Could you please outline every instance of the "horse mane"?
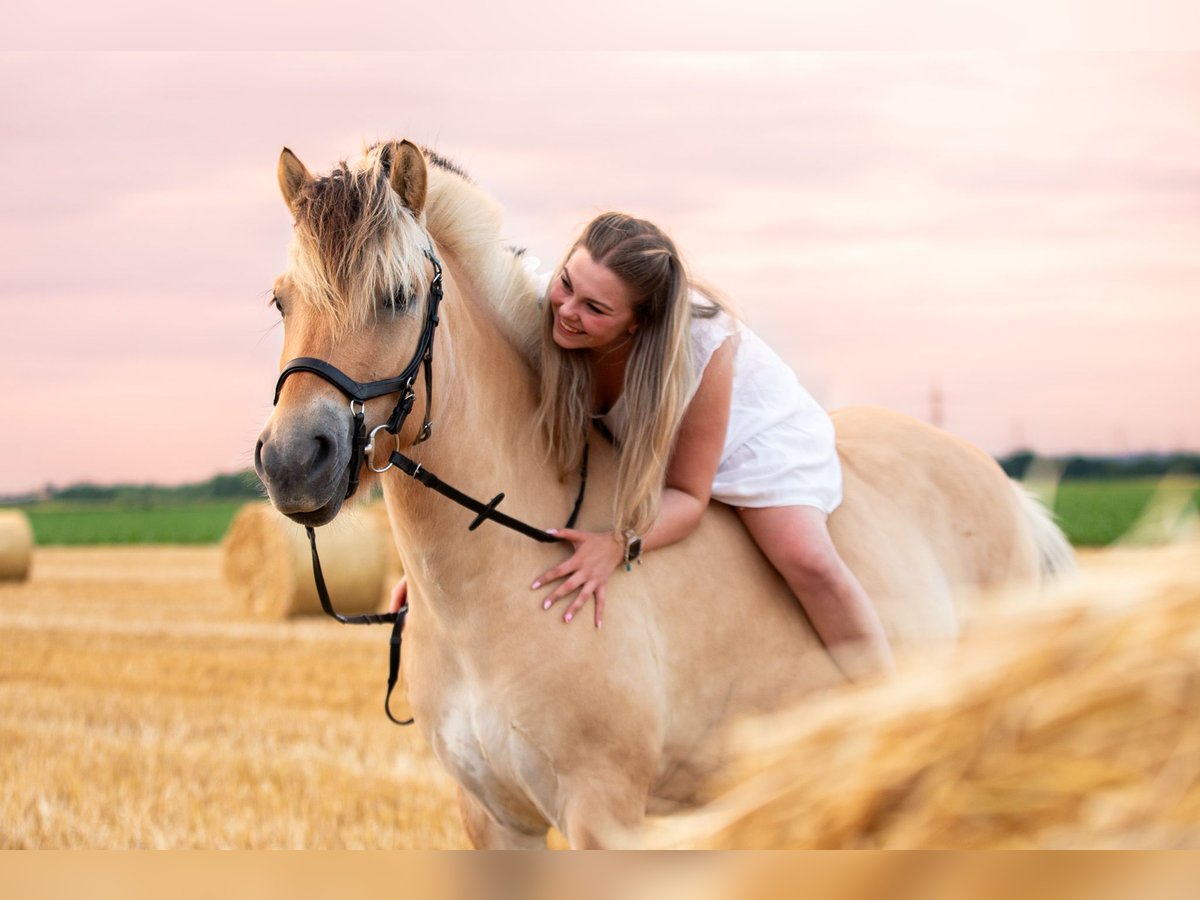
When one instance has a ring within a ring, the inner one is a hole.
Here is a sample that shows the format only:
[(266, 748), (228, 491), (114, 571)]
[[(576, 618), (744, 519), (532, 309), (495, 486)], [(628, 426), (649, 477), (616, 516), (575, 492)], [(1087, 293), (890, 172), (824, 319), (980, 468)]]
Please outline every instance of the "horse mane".
[(343, 334), (363, 325), (388, 304), (409, 314), (419, 314), (429, 287), (425, 254), (428, 244), (425, 228), (444, 254), (453, 257), (470, 276), (471, 287), (487, 300), (501, 329), (529, 356), (536, 340), (538, 315), (534, 286), (517, 253), (502, 239), (500, 205), (473, 182), (464, 169), (429, 148), (420, 148), (428, 164), (427, 201), (419, 217), (406, 208), (388, 182), (394, 144), (378, 143), (367, 147), (360, 159), (339, 162), (328, 175), (314, 178), (303, 186), (293, 206), (296, 219), (290, 273), (311, 303)]
[(525, 250), (507, 244), (501, 233), (502, 217), (499, 204), (470, 178), (462, 168), (427, 148), (421, 147), (430, 165), (426, 217), (428, 230), (438, 244), (460, 261), (471, 275), (473, 286), (486, 301), (493, 314), (492, 320), (529, 360), (535, 359), (540, 318), (535, 286), (529, 272), (520, 260)]

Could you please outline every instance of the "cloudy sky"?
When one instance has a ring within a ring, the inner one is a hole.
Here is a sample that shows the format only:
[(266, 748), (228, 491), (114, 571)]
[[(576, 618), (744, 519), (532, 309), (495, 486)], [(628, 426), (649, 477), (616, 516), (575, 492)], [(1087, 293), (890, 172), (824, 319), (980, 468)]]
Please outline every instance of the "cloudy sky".
[(826, 405), (876, 403), (928, 418), (933, 391), (942, 395), (944, 425), (998, 454), (1025, 444), (1045, 453), (1200, 448), (1200, 54), (994, 53), (475, 53), (7, 53), (0, 55), (0, 188), (0, 443), (0, 494), (81, 480), (181, 482), (247, 466), (278, 370), (280, 334), (265, 298), (284, 262), (290, 224), (274, 178), (279, 149), (286, 143), (316, 172), (379, 138), (408, 137), (457, 160), (502, 202), (508, 236), (550, 262), (595, 212), (614, 207), (653, 218), (674, 235), (696, 273), (724, 290)]

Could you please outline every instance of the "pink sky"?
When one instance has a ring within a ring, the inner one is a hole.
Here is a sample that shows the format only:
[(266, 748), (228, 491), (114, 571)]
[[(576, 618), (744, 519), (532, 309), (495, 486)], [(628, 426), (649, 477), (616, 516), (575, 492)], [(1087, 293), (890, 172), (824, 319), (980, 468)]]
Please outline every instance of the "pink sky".
[(284, 262), (290, 224), (273, 174), (280, 147), (287, 144), (316, 172), (378, 138), (409, 137), (459, 161), (503, 203), (509, 236), (549, 263), (595, 211), (618, 207), (659, 221), (674, 235), (697, 273), (722, 288), (827, 406), (872, 402), (926, 417), (935, 385), (944, 397), (946, 426), (998, 454), (1024, 443), (1046, 453), (1200, 449), (1200, 54), (956, 54), (226, 53), (93, 53), (0, 54), (5, 139), (0, 144), (0, 297), (4, 351), (0, 356), (0, 494), (83, 480), (180, 482), (244, 467), (270, 402), (281, 337), (265, 295)]

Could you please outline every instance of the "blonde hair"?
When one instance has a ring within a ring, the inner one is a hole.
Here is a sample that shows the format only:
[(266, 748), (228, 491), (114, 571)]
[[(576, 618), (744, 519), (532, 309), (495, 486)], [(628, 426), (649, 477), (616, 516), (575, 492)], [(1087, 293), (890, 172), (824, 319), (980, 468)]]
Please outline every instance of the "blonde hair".
[[(690, 323), (693, 313), (689, 297), (690, 286), (685, 267), (671, 239), (652, 223), (619, 213), (606, 213), (592, 220), (553, 273), (556, 279), (575, 249), (585, 248), (595, 262), (606, 267), (622, 280), (634, 298), (633, 314), (637, 327), (625, 372), (622, 392), (629, 425), (624, 434), (616, 435), (618, 461), (613, 518), (615, 531), (645, 533), (658, 514), (668, 461), (690, 394), (694, 376), (690, 348)], [(560, 348), (553, 340), (554, 312), (547, 301), (541, 330), (540, 355), (541, 392), (537, 420), (549, 442), (551, 457), (563, 477), (577, 468), (594, 419), (592, 368), (587, 354)], [(699, 315), (715, 315), (716, 305), (697, 309)]]

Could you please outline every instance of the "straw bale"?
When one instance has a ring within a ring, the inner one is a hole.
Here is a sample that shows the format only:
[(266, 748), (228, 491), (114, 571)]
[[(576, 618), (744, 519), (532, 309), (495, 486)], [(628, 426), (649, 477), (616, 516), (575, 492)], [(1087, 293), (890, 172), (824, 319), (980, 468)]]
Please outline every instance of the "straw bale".
[(28, 576), (31, 568), (32, 552), (34, 542), (32, 529), (25, 514), (18, 510), (0, 510), (0, 581), (24, 581)]
[(962, 643), (937, 654), (902, 661), (894, 679), (824, 694), (793, 710), (740, 724), (730, 736), (735, 762), (715, 789), (716, 798), (693, 814), (652, 823), (652, 841), (661, 846), (725, 848), (1200, 848), (1200, 541), (1167, 548), (1113, 551), (1050, 598), (1009, 599), (977, 610)]
[[(235, 517), (223, 543), (222, 568), (224, 579), (247, 617), (263, 620), (279, 620), (293, 616), (322, 612), (313, 577), (310, 548), (304, 528), (284, 517), (267, 503), (249, 503)], [(323, 573), (336, 611), (347, 614), (377, 611), (384, 605), (388, 592), (402, 571), (382, 503), (343, 511), (335, 521), (316, 530)]]

